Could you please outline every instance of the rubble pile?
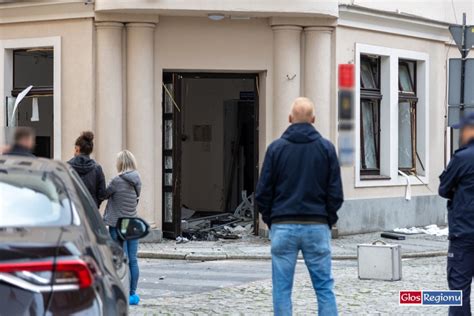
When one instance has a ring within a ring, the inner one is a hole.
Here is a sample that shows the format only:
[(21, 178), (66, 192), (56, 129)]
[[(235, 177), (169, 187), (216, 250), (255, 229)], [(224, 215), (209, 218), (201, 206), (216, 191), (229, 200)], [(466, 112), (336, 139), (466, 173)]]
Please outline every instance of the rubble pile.
[(208, 216), (201, 217), (198, 212), (185, 207), (185, 214), (190, 215), (182, 218), (181, 225), (182, 235), (176, 239), (178, 243), (187, 242), (184, 240), (200, 240), (215, 241), (219, 239), (238, 239), (253, 233), (254, 213), (254, 199), (253, 194), (249, 196), (243, 190), (241, 204), (237, 207), (233, 213), (224, 213)]

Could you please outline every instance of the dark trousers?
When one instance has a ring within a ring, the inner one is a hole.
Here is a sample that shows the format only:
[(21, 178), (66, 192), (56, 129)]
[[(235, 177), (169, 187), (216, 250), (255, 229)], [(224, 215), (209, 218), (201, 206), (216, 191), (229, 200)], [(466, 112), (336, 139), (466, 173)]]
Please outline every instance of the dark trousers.
[(451, 306), (449, 309), (449, 315), (454, 316), (470, 316), (471, 314), (470, 298), (471, 292), (471, 285), (474, 274), (474, 242), (460, 239), (450, 240), (449, 246), (447, 264), (447, 273), (448, 283), (450, 290), (463, 290), (463, 306)]

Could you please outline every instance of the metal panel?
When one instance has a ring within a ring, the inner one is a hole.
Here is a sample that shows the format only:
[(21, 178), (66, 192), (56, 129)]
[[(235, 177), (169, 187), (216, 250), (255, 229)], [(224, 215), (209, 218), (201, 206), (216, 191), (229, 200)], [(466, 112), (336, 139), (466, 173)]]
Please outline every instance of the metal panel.
[(467, 105), (474, 105), (474, 59), (471, 58), (466, 60), (466, 62), (464, 87), (465, 94), (464, 92), (464, 104)]
[(467, 49), (469, 49), (473, 47), (474, 45), (474, 26), (468, 26), (467, 29), (466, 36), (465, 40)]
[(361, 279), (387, 280), (392, 281), (401, 280), (402, 276), (401, 265), (401, 245), (380, 243), (377, 242), (372, 244), (364, 244), (358, 245), (358, 271), (360, 280)]
[(455, 58), (451, 58), (453, 59), (449, 59), (449, 77), (448, 100), (448, 105), (459, 105), (461, 98), (461, 59)]
[[(460, 107), (458, 106), (449, 106), (448, 109), (448, 126), (451, 127), (454, 125), (459, 123), (460, 115)], [(474, 112), (474, 106), (465, 106), (464, 109), (464, 114), (465, 116), (469, 114), (470, 113)]]
[[(449, 60), (449, 81), (448, 100), (448, 104), (453, 106), (457, 106), (461, 104), (461, 59), (457, 58), (453, 58)], [(474, 105), (474, 59), (467, 59), (466, 62), (465, 74), (464, 91), (465, 91), (464, 98), (464, 105)]]
[(451, 25), (450, 27), (449, 25), (449, 30), (459, 50), (462, 50), (462, 44), (463, 30), (463, 26), (461, 25)]

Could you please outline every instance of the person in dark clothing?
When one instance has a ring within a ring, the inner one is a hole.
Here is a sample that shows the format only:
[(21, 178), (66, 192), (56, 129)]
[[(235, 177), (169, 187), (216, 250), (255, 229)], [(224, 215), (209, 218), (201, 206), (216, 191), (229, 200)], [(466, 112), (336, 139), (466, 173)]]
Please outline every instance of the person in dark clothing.
[(299, 251), (302, 251), (317, 297), (319, 315), (337, 315), (337, 309), (333, 286), (333, 281), (331, 269), (330, 227), (336, 223), (338, 218), (337, 213), (343, 202), (343, 194), (339, 163), (334, 146), (320, 135), (312, 124), (315, 120), (313, 102), (306, 98), (297, 98), (293, 103), (289, 120), (291, 124), (280, 138), (271, 143), (267, 150), (256, 192), (256, 200), (263, 219), (270, 229), (272, 261), (273, 301), (275, 315), (291, 315), (292, 311), (291, 294), (295, 267)]
[(79, 175), (96, 203), (98, 209), (105, 198), (105, 193), (106, 189), (105, 178), (102, 168), (97, 162), (90, 158), (90, 154), (92, 153), (94, 145), (93, 143), (94, 135), (91, 131), (84, 131), (77, 139), (75, 143), (75, 152), (74, 157), (70, 160), (68, 162), (71, 166)]
[(13, 145), (3, 154), (8, 155), (12, 155), (28, 157), (34, 157), (36, 156), (32, 153), (35, 147), (35, 133), (33, 129), (29, 127), (17, 127), (14, 134)]
[(447, 260), (447, 277), (450, 290), (463, 290), (463, 302), (462, 306), (450, 306), (449, 311), (449, 315), (471, 315), (470, 297), (472, 280), (474, 276), (474, 112), (464, 118), (455, 128), (461, 128), (461, 140), (462, 146), (455, 152), (448, 165), (440, 177), (439, 195), (444, 198), (448, 199), (447, 205), (449, 233), (448, 237), (449, 241), (449, 246)]

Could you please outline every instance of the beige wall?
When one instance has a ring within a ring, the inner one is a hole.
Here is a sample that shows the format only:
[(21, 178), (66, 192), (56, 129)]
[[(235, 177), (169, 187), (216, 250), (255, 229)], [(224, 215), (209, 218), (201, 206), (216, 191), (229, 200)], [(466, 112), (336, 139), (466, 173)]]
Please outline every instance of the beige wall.
[[(210, 21), (206, 18), (195, 18), (161, 17), (155, 32), (155, 78), (156, 106), (155, 129), (156, 135), (161, 135), (162, 127), (161, 95), (162, 75), (163, 70), (221, 71), (226, 72), (250, 72), (265, 73), (266, 82), (260, 82), (260, 92), (264, 94), (263, 99), (266, 104), (260, 104), (260, 122), (262, 127), (259, 134), (260, 144), (268, 144), (272, 139), (271, 130), (272, 124), (266, 124), (271, 119), (272, 95), (272, 63), (273, 59), (272, 42), (273, 36), (271, 28), (266, 19)], [(156, 137), (155, 157), (156, 161), (155, 180), (155, 223), (161, 223), (161, 172), (162, 140), (160, 136)], [(260, 156), (264, 155), (264, 148), (260, 148)]]
[(62, 160), (67, 160), (72, 156), (74, 141), (81, 131), (94, 128), (94, 54), (93, 45), (94, 31), (92, 19), (75, 19), (73, 20), (65, 20), (45, 22), (5, 24), (0, 25), (0, 40), (60, 36), (61, 40), (61, 116)]
[[(154, 151), (155, 173), (155, 196), (154, 219), (149, 219), (161, 227), (162, 153), (162, 106), (162, 71), (250, 72), (259, 73), (260, 109), (259, 153), (261, 162), (267, 145), (278, 135), (274, 133), (273, 127), (287, 125), (286, 121), (275, 122), (273, 111), (273, 42), (274, 34), (267, 19), (235, 20), (212, 21), (206, 18), (190, 17), (173, 17), (161, 16), (155, 30), (154, 54), (155, 58), (154, 73), (155, 111), (154, 124), (155, 140)], [(71, 157), (74, 140), (81, 131), (87, 129), (94, 129), (95, 123), (95, 68), (94, 63), (95, 49), (94, 45), (95, 31), (92, 18), (43, 22), (6, 24), (0, 25), (0, 40), (7, 39), (60, 36), (62, 54), (61, 59), (62, 161)], [(330, 135), (333, 141), (336, 134), (336, 68), (337, 64), (354, 62), (356, 43), (417, 51), (429, 54), (430, 61), (429, 78), (430, 93), (429, 98), (430, 143), (429, 150), (429, 186), (412, 186), (412, 195), (432, 195), (437, 193), (438, 177), (444, 166), (444, 124), (446, 64), (447, 49), (445, 43), (337, 26), (332, 37), (332, 63), (333, 73), (324, 75), (331, 81)], [(355, 188), (354, 167), (343, 167), (343, 174), (345, 194), (347, 198), (392, 197), (404, 196), (406, 186), (366, 188)], [(122, 131), (110, 131), (118, 134), (122, 138)], [(457, 50), (453, 46), (448, 55)]]
[(339, 4), (348, 4), (366, 7), (369, 8), (391, 12), (398, 12), (404, 14), (410, 14), (419, 16), (438, 21), (442, 21), (450, 23), (462, 23), (462, 13), (466, 11), (467, 15), (468, 24), (472, 24), (474, 20), (473, 14), (474, 12), (474, 5), (472, 0), (400, 0), (396, 1), (382, 0), (339, 0)]
[(187, 15), (195, 15), (206, 16), (208, 12), (221, 12), (234, 15), (269, 16), (273, 15), (278, 16), (337, 16), (338, 12), (338, 2), (334, 0), (277, 0), (214, 0), (198, 1), (180, 0), (162, 0), (158, 1), (142, 0), (95, 0), (95, 10), (101, 12), (127, 12), (127, 10), (133, 10), (139, 12), (150, 12), (162, 14)]
[[(358, 43), (421, 52), (429, 54), (429, 102), (428, 106), (429, 118), (429, 185), (412, 185), (412, 195), (436, 195), (439, 182), (438, 177), (444, 167), (444, 127), (446, 72), (446, 65), (447, 49), (444, 43), (368, 31), (338, 27), (336, 33), (336, 54), (337, 64), (344, 63), (353, 63), (355, 56), (355, 44)], [(355, 188), (355, 172), (354, 167), (343, 167), (342, 172), (345, 197), (351, 199), (357, 198), (384, 197), (398, 197), (405, 196), (405, 186), (392, 186), (368, 188)], [(455, 46), (450, 49), (455, 51)]]

